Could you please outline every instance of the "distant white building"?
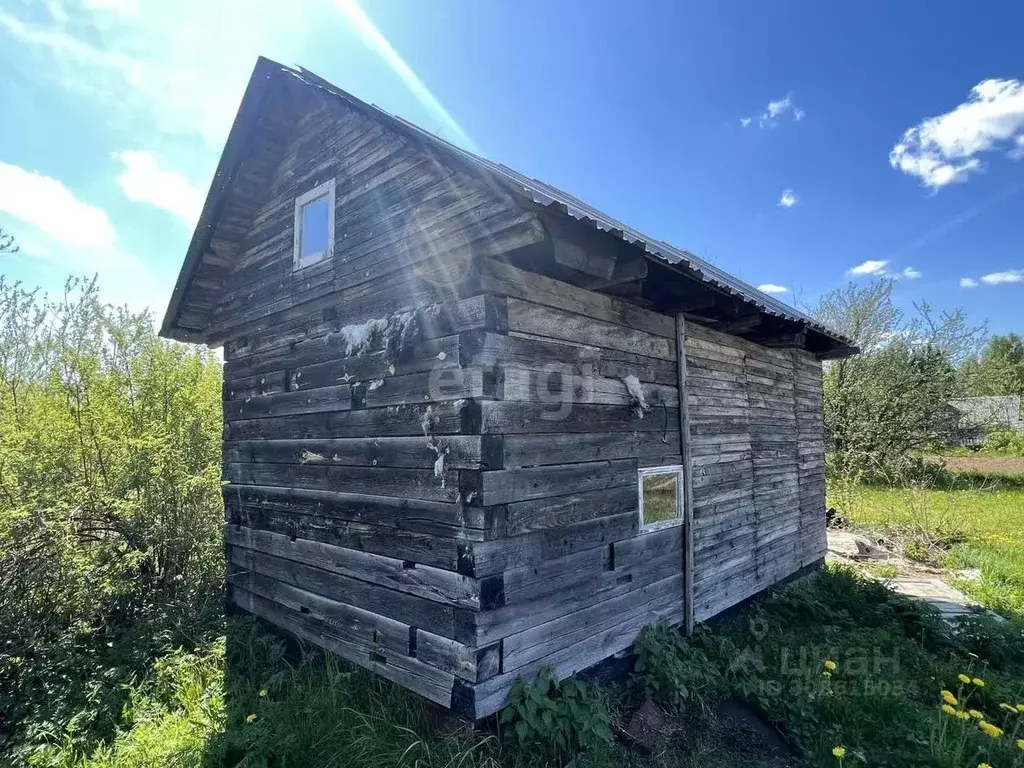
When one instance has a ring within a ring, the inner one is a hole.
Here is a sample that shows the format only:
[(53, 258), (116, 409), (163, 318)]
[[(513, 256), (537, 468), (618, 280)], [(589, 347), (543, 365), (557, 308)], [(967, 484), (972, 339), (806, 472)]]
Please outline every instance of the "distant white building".
[(951, 400), (950, 405), (960, 413), (960, 427), (959, 444), (967, 446), (983, 444), (989, 431), (993, 429), (1024, 429), (1024, 423), (1021, 419), (1021, 398), (1017, 396), (980, 396)]

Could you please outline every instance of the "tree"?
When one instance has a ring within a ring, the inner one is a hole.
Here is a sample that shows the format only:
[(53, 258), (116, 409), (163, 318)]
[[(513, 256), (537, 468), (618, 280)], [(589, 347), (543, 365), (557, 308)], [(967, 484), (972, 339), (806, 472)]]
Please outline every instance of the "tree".
[(966, 360), (961, 370), (960, 376), (964, 393), (971, 396), (1019, 395), (1024, 398), (1024, 339), (1015, 333), (993, 336), (980, 355), (972, 356)]
[(11, 234), (0, 228), (0, 254), (9, 254), (19, 252), (19, 247)]
[(828, 445), (841, 471), (896, 467), (913, 452), (948, 442), (958, 426), (958, 415), (948, 404), (959, 392), (956, 364), (968, 357), (977, 347), (985, 328), (969, 326), (962, 311), (936, 314), (926, 303), (914, 305), (914, 312), (908, 319), (892, 301), (892, 280), (879, 279), (865, 285), (851, 284), (824, 295), (814, 313), (820, 321), (851, 338), (861, 350), (860, 356), (828, 363), (824, 377), (824, 410)]

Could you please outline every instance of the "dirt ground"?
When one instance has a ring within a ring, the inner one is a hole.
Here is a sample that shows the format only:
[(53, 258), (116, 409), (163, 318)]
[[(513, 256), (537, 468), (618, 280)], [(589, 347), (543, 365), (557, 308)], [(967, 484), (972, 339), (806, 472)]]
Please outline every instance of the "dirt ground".
[(965, 471), (975, 471), (988, 473), (1009, 474), (1024, 474), (1024, 458), (1014, 457), (1009, 458), (995, 457), (965, 456), (958, 456), (954, 457), (943, 457), (942, 460), (949, 469)]

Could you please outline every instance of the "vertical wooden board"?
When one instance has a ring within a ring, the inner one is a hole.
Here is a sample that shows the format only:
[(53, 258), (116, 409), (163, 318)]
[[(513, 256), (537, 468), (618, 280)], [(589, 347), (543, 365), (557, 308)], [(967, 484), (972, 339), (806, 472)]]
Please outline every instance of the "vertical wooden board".
[(678, 383), (680, 428), (679, 432), (682, 453), (684, 518), (683, 533), (683, 567), (684, 583), (683, 596), (684, 630), (688, 636), (693, 633), (694, 557), (694, 520), (692, 478), (692, 461), (689, 423), (686, 353), (686, 325), (683, 315), (679, 314), (676, 318), (676, 340)]

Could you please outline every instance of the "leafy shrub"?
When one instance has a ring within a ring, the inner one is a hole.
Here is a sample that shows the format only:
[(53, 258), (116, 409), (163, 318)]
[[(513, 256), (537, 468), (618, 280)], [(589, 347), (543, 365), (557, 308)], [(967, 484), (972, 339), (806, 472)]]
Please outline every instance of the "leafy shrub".
[(95, 739), (109, 737), (118, 723), (130, 683), (147, 669), (154, 656), (178, 645), (194, 646), (217, 623), (222, 603), (222, 504), (220, 496), (221, 380), (218, 361), (208, 352), (157, 338), (151, 317), (101, 304), (95, 281), (70, 280), (62, 297), (52, 300), (0, 279), (0, 500), (0, 701), (4, 701), (0, 737), (0, 763), (5, 752), (69, 738), (84, 749)]
[(1009, 429), (993, 429), (987, 433), (985, 442), (981, 449), (980, 453), (984, 455), (1015, 457), (1024, 457), (1024, 431)]
[(676, 629), (664, 622), (659, 622), (644, 629), (634, 646), (635, 661), (634, 678), (641, 691), (666, 705), (677, 709), (688, 705), (695, 704), (705, 709), (721, 695), (724, 685), (721, 673), (702, 650), (690, 642)]
[(559, 681), (551, 667), (543, 667), (534, 683), (529, 683), (519, 680), (510, 691), (506, 705), (500, 716), (500, 723), (505, 733), (526, 755), (545, 762), (556, 762), (561, 766), (581, 752), (592, 752), (607, 748), (612, 742), (611, 719), (607, 702), (598, 686), (583, 683), (574, 677)]

